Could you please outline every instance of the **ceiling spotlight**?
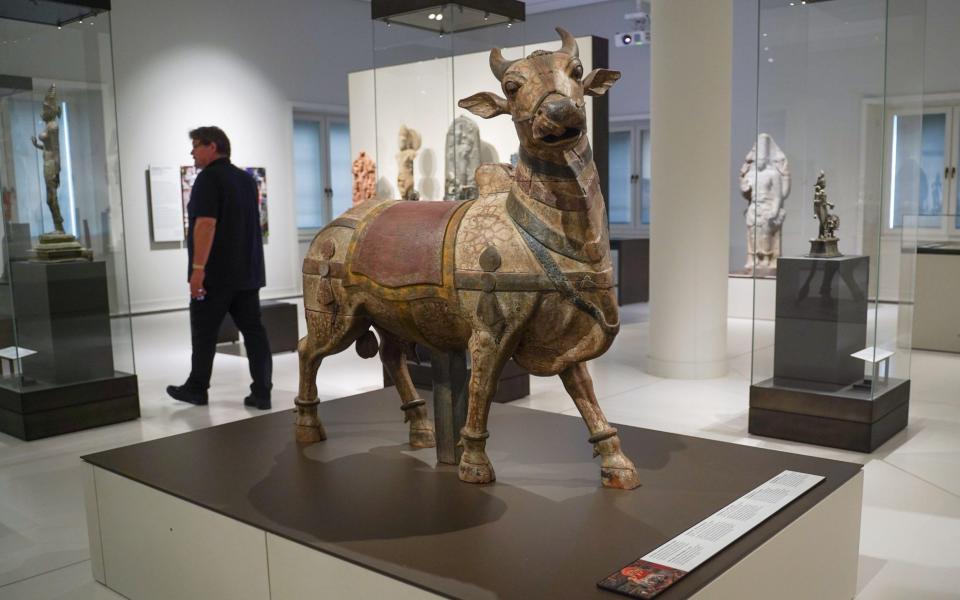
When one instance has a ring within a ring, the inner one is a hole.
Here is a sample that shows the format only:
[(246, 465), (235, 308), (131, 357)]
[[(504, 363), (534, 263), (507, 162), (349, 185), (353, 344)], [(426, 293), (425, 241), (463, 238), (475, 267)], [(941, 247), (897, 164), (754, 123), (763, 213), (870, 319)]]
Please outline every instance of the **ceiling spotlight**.
[(621, 38), (621, 40), (624, 45), (628, 45), (632, 44), (633, 40), (633, 38), (631, 34), (623, 34)]
[(484, 13), (484, 21), (488, 21), (489, 19), (489, 13), (490, 12), (486, 11)]
[(443, 14), (439, 13), (438, 13), (435, 18), (437, 21), (441, 21), (443, 18)]
[(437, 17), (437, 15), (433, 13), (431, 13), (428, 15), (428, 19), (431, 20), (435, 20)]

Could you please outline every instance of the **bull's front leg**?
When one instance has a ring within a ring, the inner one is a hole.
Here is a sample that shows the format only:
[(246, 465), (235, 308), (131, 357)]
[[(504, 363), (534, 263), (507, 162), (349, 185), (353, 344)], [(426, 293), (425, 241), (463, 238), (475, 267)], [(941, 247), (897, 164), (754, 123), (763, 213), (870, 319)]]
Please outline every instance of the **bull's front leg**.
[(594, 455), (601, 456), (601, 480), (604, 487), (624, 489), (633, 489), (640, 485), (639, 476), (633, 462), (623, 453), (617, 430), (610, 426), (597, 401), (590, 376), (584, 363), (577, 363), (559, 374), (566, 389), (584, 419), (590, 433), (589, 442), (594, 445)]
[(495, 480), (494, 470), (485, 452), (486, 439), (489, 435), (487, 423), (492, 398), (496, 391), (500, 374), (510, 355), (508, 351), (511, 336), (500, 339), (488, 330), (474, 330), (469, 342), (469, 350), (472, 362), (467, 416), (465, 425), (461, 431), (461, 441), (464, 450), (459, 465), (458, 473), (460, 480), (472, 483), (488, 483)]

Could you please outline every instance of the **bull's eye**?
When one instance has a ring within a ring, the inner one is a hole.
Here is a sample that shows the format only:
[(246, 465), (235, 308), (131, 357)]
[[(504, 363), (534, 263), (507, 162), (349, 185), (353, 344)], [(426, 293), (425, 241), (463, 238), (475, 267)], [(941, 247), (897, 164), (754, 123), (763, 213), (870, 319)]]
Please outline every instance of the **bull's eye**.
[(571, 76), (576, 80), (580, 80), (583, 74), (583, 68), (581, 64), (577, 64), (571, 72)]
[(505, 92), (508, 96), (513, 96), (521, 87), (519, 83), (513, 80), (508, 80), (503, 84), (503, 88)]

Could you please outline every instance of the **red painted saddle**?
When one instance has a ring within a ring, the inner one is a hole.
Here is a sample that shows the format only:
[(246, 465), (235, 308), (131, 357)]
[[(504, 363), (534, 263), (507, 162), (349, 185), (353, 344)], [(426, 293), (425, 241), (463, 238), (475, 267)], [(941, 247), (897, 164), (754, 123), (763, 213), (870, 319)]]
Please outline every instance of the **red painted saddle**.
[(452, 229), (450, 236), (455, 239), (456, 231), (455, 222), (451, 228), (451, 220), (455, 214), (461, 214), (468, 203), (449, 201), (402, 201), (391, 205), (374, 215), (362, 225), (350, 265), (351, 273), (369, 278), (372, 282), (385, 287), (396, 288), (418, 285), (443, 285), (444, 255), (448, 251), (452, 262), (453, 241), (446, 238), (448, 229)]

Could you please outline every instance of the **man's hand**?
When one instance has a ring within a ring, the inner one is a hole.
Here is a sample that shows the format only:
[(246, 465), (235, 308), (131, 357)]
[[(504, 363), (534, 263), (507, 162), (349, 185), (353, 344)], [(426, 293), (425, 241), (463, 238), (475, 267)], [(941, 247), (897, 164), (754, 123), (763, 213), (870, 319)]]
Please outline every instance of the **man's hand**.
[(189, 281), (190, 289), (190, 298), (196, 300), (201, 300), (205, 299), (206, 291), (203, 286), (205, 275), (204, 269), (194, 268), (191, 273)]

